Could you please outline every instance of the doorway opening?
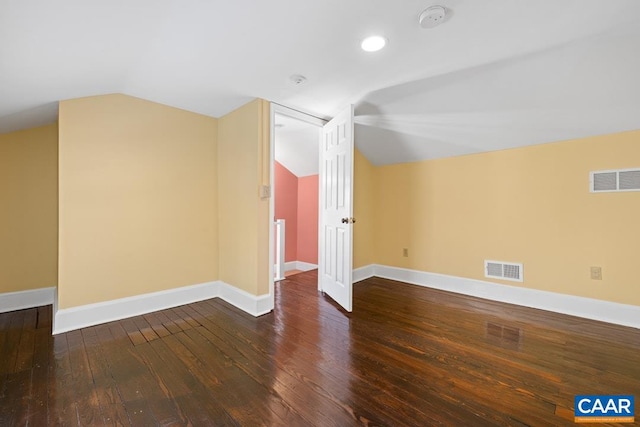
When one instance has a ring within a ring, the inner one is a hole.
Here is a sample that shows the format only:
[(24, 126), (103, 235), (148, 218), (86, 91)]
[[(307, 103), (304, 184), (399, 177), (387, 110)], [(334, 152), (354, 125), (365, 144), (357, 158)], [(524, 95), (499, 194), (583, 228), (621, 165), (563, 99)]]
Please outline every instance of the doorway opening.
[(325, 121), (309, 115), (274, 104), (272, 104), (272, 175), (271, 179), (272, 187), (271, 209), (274, 222), (272, 229), (273, 240), (271, 246), (273, 271), (271, 281), (281, 280), (289, 275), (318, 268), (318, 215), (319, 185), (319, 148), (322, 126)]
[[(343, 110), (328, 122), (318, 118), (272, 103), (271, 114), (271, 170), (272, 196), (270, 200), (270, 209), (273, 225), (270, 229), (270, 294), (275, 305), (275, 278), (283, 279), (287, 269), (292, 270), (318, 269), (318, 289), (333, 299), (348, 312), (352, 311), (352, 290), (353, 225), (355, 221), (353, 214), (353, 184), (354, 140), (353, 105)], [(294, 135), (289, 144), (282, 144), (287, 125)], [(304, 129), (308, 133), (306, 150), (302, 139), (295, 136)], [(298, 191), (300, 179), (294, 176), (314, 176), (302, 185), (302, 192)], [(289, 175), (288, 191), (283, 187), (278, 189), (278, 183), (286, 180)], [(288, 214), (294, 226), (286, 226), (286, 218), (277, 218)], [(291, 172), (306, 164), (308, 169), (301, 168), (299, 174)], [(281, 197), (286, 190), (289, 194), (288, 201)], [(299, 194), (303, 200), (302, 208), (297, 202)], [(297, 157), (299, 162), (289, 162), (289, 158)], [(287, 245), (295, 244), (295, 249), (287, 250)], [(298, 260), (299, 254), (311, 261)], [(298, 209), (302, 210), (302, 216), (298, 215)], [(299, 233), (308, 224), (312, 225)], [(304, 197), (314, 197), (311, 201)], [(290, 199), (295, 199), (295, 207)], [(290, 214), (295, 210), (295, 218)], [(287, 233), (294, 233), (287, 238)]]

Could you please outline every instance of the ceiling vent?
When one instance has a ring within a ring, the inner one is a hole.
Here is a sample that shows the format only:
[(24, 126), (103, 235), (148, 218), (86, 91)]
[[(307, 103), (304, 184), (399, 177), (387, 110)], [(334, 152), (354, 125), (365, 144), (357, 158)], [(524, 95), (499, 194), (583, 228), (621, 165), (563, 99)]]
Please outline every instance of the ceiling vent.
[(523, 280), (523, 265), (520, 263), (511, 263), (496, 261), (485, 260), (485, 277), (490, 278), (496, 278), (506, 280), (522, 282)]
[(617, 192), (640, 191), (640, 169), (622, 169), (618, 170), (595, 171), (590, 173), (590, 192)]

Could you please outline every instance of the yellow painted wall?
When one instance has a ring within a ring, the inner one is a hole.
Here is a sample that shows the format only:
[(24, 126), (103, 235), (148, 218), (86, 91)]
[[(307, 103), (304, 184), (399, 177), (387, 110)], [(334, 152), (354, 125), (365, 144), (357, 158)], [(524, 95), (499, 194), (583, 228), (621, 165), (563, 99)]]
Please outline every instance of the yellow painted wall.
[(269, 219), (269, 198), (261, 199), (259, 191), (261, 185), (269, 185), (269, 104), (263, 100), (255, 100), (226, 115), (219, 119), (218, 148), (218, 193), (220, 201), (219, 208), (219, 255), (220, 280), (254, 295), (262, 295), (269, 293), (269, 227), (271, 223)]
[(353, 208), (356, 221), (353, 227), (353, 269), (369, 265), (375, 263), (374, 248), (374, 217), (375, 213), (374, 198), (374, 168), (365, 156), (356, 149), (354, 153), (354, 203)]
[(65, 308), (218, 280), (217, 215), (217, 120), (212, 118), (127, 96), (117, 94), (61, 101), (59, 111), (59, 274), (58, 307)]
[[(640, 167), (640, 131), (624, 133), (473, 155), (380, 167), (375, 170), (376, 196), (375, 237), (376, 263), (381, 264), (484, 280), (483, 259), (523, 262), (525, 283), (509, 282), (505, 284), (636, 305), (640, 305), (640, 273), (636, 264), (640, 253), (640, 192), (593, 194), (589, 192), (589, 172), (595, 170)], [(590, 280), (590, 266), (602, 266), (603, 281)], [(409, 248), (409, 258), (402, 258), (402, 247)]]
[(58, 132), (56, 123), (46, 126), (0, 135), (0, 293), (20, 291), (57, 286), (57, 224), (58, 216), (57, 164)]

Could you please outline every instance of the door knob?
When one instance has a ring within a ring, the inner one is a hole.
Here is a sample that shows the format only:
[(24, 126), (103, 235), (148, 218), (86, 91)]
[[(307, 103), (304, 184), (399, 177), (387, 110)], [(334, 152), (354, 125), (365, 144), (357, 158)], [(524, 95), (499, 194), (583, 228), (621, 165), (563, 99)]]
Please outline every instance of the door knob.
[(344, 225), (345, 224), (349, 223), (349, 218), (345, 217), (346, 218), (342, 218), (341, 221)]

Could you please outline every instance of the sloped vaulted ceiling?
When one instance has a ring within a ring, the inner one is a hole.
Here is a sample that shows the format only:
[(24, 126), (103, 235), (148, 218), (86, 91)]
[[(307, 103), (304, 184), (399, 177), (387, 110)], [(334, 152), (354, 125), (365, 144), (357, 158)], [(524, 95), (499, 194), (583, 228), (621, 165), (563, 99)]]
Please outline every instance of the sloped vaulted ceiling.
[[(118, 92), (215, 117), (223, 115), (257, 96), (328, 118), (350, 103), (356, 104), (358, 148), (376, 165), (470, 153), (640, 128), (640, 54), (640, 2), (634, 0), (445, 0), (438, 2), (449, 11), (445, 23), (428, 31), (418, 26), (418, 13), (437, 2), (418, 0), (329, 0), (323, 1), (275, 0), (201, 1), (155, 0), (88, 2), (84, 0), (0, 0), (0, 133), (55, 121), (58, 100)], [(361, 38), (376, 32), (388, 38), (388, 46), (379, 53), (364, 53), (358, 48)], [(291, 74), (305, 74), (307, 83), (295, 87), (287, 81)]]
[(379, 90), (367, 95), (357, 105), (357, 132), (360, 148), (374, 164), (386, 164), (474, 153), (590, 136), (640, 128), (640, 55), (634, 54), (640, 46), (640, 27), (625, 28), (472, 67), (456, 70)]

